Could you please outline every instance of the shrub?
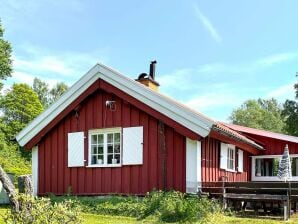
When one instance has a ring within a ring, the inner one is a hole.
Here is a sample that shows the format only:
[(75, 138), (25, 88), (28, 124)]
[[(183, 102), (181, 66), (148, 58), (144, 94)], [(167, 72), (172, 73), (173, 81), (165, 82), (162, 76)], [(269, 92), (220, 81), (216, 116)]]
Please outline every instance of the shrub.
[(82, 222), (80, 214), (80, 210), (78, 206), (75, 206), (73, 201), (69, 200), (59, 203), (51, 203), (50, 199), (46, 198), (35, 198), (31, 196), (23, 194), (19, 194), (17, 198), (20, 204), (20, 211), (16, 212), (12, 210), (8, 212), (4, 215), (4, 219), (5, 223), (15, 224), (19, 223), (26, 224), (36, 223), (37, 224), (45, 223), (49, 224), (53, 223), (57, 224), (72, 223), (80, 223)]
[(200, 198), (196, 196), (189, 196), (180, 192), (176, 191), (162, 192), (164, 191), (152, 191), (143, 198), (133, 197), (125, 197), (115, 196), (102, 198), (86, 197), (52, 197), (52, 200), (56, 202), (68, 198), (70, 198), (76, 202), (81, 207), (84, 212), (106, 215), (115, 215), (135, 217), (142, 219), (149, 217), (156, 219), (161, 222), (193, 222), (197, 221), (200, 223), (217, 223), (212, 221), (215, 220), (222, 216), (220, 204), (218, 202), (210, 200), (206, 198)]
[(197, 220), (201, 220), (201, 222), (210, 219), (209, 215), (215, 213), (220, 213), (220, 207), (218, 203), (214, 201), (209, 200), (205, 198), (199, 198), (195, 196), (187, 196), (187, 195), (177, 191), (161, 192), (163, 191), (155, 191), (146, 196), (144, 200), (144, 205), (145, 209), (143, 210), (142, 219), (149, 215), (155, 214), (159, 219), (160, 221), (167, 222), (193, 222)]

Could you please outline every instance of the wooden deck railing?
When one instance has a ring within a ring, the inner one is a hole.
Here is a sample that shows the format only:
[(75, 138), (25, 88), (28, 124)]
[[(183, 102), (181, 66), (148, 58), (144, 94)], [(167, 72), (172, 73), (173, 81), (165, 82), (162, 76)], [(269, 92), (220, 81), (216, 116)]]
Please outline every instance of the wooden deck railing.
[(244, 206), (249, 202), (260, 202), (265, 206), (263, 206), (266, 211), (266, 203), (278, 203), (283, 204), (284, 210), (284, 219), (288, 219), (292, 207), (295, 211), (297, 210), (298, 198), (298, 182), (284, 183), (286, 182), (229, 182), (221, 181), (219, 182), (206, 182), (202, 183), (201, 192), (208, 193), (210, 197), (216, 197), (222, 199), (224, 208), (227, 207), (229, 202), (241, 201), (244, 202)]

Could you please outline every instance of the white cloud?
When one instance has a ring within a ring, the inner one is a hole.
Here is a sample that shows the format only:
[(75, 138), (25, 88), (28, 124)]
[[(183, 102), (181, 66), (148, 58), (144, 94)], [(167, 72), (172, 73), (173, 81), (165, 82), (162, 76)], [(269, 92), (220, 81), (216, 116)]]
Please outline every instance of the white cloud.
[(235, 94), (221, 91), (216, 91), (212, 92), (193, 96), (190, 100), (186, 101), (185, 104), (192, 108), (194, 108), (200, 111), (211, 110), (218, 107), (225, 106), (236, 106), (238, 105), (240, 100), (239, 99)]
[(50, 87), (54, 86), (58, 82), (62, 81), (69, 85), (73, 84), (73, 82), (77, 80), (89, 70), (93, 66), (98, 62), (107, 63), (108, 59), (104, 51), (94, 51), (89, 53), (75, 52), (54, 52), (47, 49), (41, 48), (26, 44), (18, 47), (18, 51), (13, 56), (13, 65), (14, 71), (11, 78), (8, 78), (4, 83), (4, 88), (8, 88), (13, 83), (20, 83), (18, 82), (32, 84), (35, 76), (48, 83)]
[(276, 64), (285, 62), (290, 61), (298, 57), (298, 54), (294, 53), (287, 52), (289, 53), (284, 53), (271, 55), (263, 58), (257, 61), (258, 64), (268, 66), (274, 65)]
[(197, 5), (195, 5), (194, 8), (196, 15), (202, 24), (209, 33), (214, 40), (219, 43), (223, 42), (221, 37), (214, 26), (211, 22), (201, 11)]
[(51, 56), (45, 56), (43, 57), (35, 58), (31, 60), (23, 59), (22, 59), (15, 57), (13, 59), (13, 65), (16, 70), (21, 70), (39, 72), (50, 72), (57, 73), (64, 76), (69, 76), (75, 73), (75, 71), (64, 62), (57, 57)]
[(293, 95), (294, 97), (294, 89), (293, 85), (295, 84), (292, 83), (278, 87), (275, 89), (269, 92), (267, 95), (268, 98), (292, 98)]
[(189, 79), (192, 73), (193, 74), (194, 74), (193, 69), (189, 69), (185, 68), (186, 69), (181, 69), (177, 70), (170, 74), (164, 75), (160, 77), (159, 77), (158, 81), (163, 89), (163, 87), (169, 88), (173, 88), (181, 90), (185, 90), (191, 88), (190, 83), (191, 85), (191, 79)]
[(82, 75), (94, 65), (98, 62), (106, 63), (108, 59), (105, 51), (93, 51), (88, 53), (80, 52), (54, 52), (50, 50), (43, 48), (39, 48), (30, 44), (26, 44), (18, 47), (19, 51), (13, 57), (13, 64), (15, 71), (19, 71), (46, 77), (59, 77), (63, 76), (65, 80), (75, 78)]

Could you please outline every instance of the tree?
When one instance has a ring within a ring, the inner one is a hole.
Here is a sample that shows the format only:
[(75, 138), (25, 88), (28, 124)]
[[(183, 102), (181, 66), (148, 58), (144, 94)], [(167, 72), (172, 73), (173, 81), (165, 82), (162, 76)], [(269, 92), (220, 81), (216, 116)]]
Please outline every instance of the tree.
[[(1, 23), (1, 19), (0, 22), (0, 81), (2, 80), (5, 80), (6, 78), (11, 76), (12, 70), (12, 62), (11, 57), (12, 49), (10, 43), (4, 39), (3, 40), (4, 28), (3, 30)], [(3, 84), (0, 82), (0, 91), (2, 88)]]
[(37, 94), (33, 91), (31, 87), (26, 84), (13, 84), (12, 88), (2, 97), (0, 104), (0, 108), (4, 114), (2, 119), (5, 125), (5, 130), (6, 138), (10, 140), (10, 139), (14, 139), (16, 134), (23, 128), (32, 120), (42, 112), (43, 107), (38, 98)]
[(298, 102), (291, 100), (286, 100), (286, 101), (284, 104), (284, 110), (283, 108), (282, 114), (285, 120), (286, 125), (285, 126), (285, 130), (287, 133), (288, 134), (296, 136), (298, 136)]
[(36, 92), (40, 101), (44, 108), (47, 108), (49, 103), (49, 89), (48, 84), (41, 80), (37, 78), (34, 78), (32, 89)]
[(65, 83), (61, 82), (59, 83), (57, 83), (56, 86), (54, 86), (50, 92), (50, 102), (53, 103), (58, 99), (60, 98), (63, 93), (67, 91), (68, 87)]
[(68, 86), (64, 83), (63, 82), (57, 83), (50, 91), (48, 84), (45, 82), (35, 77), (32, 88), (37, 94), (40, 101), (45, 109), (53, 103), (58, 99), (59, 99), (62, 94), (68, 89)]
[(281, 114), (282, 110), (281, 106), (278, 104), (277, 100), (272, 98), (267, 100), (263, 99), (253, 100), (248, 100), (241, 105), (240, 108), (234, 110), (229, 118), (232, 122), (232, 123), (249, 127), (254, 128), (272, 131), (280, 133), (284, 131), (284, 127), (285, 125)]
[[(298, 101), (292, 100), (286, 100), (286, 101), (283, 106), (284, 108), (282, 112), (282, 114), (285, 120), (286, 125), (285, 126), (285, 131), (289, 134), (291, 135), (298, 136)], [(298, 99), (298, 81), (294, 86), (296, 94), (296, 99)], [(298, 77), (297, 73), (296, 76)]]

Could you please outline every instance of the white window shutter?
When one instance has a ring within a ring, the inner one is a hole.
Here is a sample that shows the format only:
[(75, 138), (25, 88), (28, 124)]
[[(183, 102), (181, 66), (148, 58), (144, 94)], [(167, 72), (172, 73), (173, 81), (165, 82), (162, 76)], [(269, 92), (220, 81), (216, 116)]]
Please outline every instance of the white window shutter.
[(84, 166), (84, 132), (76, 132), (72, 133), (68, 133), (68, 167), (79, 167)]
[(243, 151), (239, 149), (238, 150), (238, 172), (243, 172)]
[(123, 165), (136, 165), (143, 164), (143, 127), (130, 127), (128, 128), (123, 128), (123, 157), (122, 155), (123, 161)]
[(227, 169), (227, 160), (228, 148), (227, 144), (221, 143), (220, 152), (220, 168), (223, 169)]

